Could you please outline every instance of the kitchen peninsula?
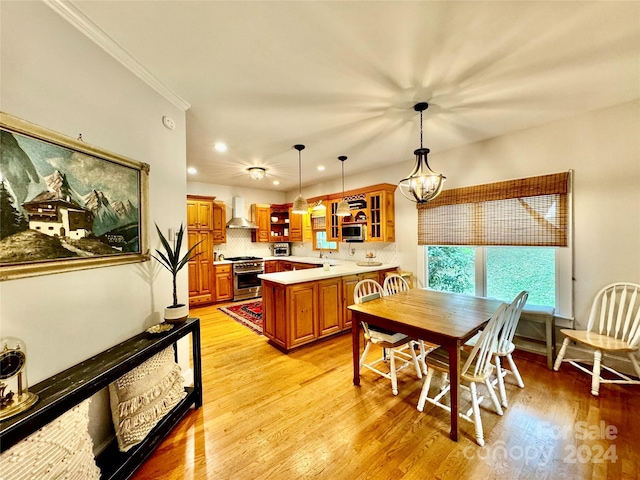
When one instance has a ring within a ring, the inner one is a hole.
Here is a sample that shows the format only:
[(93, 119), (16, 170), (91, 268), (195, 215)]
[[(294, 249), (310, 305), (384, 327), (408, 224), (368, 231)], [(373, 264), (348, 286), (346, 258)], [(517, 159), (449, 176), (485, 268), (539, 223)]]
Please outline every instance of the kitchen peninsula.
[(351, 330), (352, 313), (347, 307), (353, 303), (353, 292), (356, 284), (362, 279), (374, 279), (382, 284), (386, 273), (396, 271), (397, 265), (385, 264), (360, 266), (353, 262), (331, 261), (328, 269), (323, 268), (323, 260), (303, 258), (299, 260), (305, 264), (318, 263), (318, 268), (307, 268), (290, 271), (258, 275), (262, 279), (263, 317), (263, 325), (264, 335), (277, 347), (286, 351), (338, 333)]

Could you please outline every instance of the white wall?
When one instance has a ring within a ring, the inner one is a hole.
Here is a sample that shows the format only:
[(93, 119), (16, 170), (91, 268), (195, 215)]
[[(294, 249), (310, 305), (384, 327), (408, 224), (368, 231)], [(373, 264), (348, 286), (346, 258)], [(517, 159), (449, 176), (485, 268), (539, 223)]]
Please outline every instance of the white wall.
[[(0, 110), (74, 138), (81, 134), (86, 142), (115, 153), (150, 164), (150, 226), (154, 221), (164, 228), (186, 221), (185, 197), (186, 193), (185, 114), (165, 100), (41, 2), (0, 2), (2, 82), (0, 88)], [(25, 341), (29, 352), (28, 374), (30, 384), (34, 384), (138, 333), (161, 320), (162, 309), (171, 302), (171, 283), (169, 273), (159, 269), (155, 261), (145, 263), (110, 267), (0, 282), (0, 336), (18, 336)], [(186, 300), (188, 295), (186, 270), (179, 279), (179, 298)], [(175, 119), (176, 129), (171, 131), (163, 127), (161, 120), (164, 114)], [(154, 230), (150, 230), (150, 248), (159, 246)], [(106, 431), (108, 418), (101, 411), (103, 424), (94, 428)], [(106, 433), (101, 431), (95, 435), (102, 438)]]

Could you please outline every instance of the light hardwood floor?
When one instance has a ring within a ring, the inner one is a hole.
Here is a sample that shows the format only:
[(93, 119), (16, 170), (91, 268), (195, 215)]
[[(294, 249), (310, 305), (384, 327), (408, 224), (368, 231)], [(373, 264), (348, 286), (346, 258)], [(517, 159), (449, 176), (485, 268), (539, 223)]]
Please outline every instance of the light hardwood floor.
[(285, 355), (267, 343), (265, 339), (216, 310), (220, 305), (191, 310), (191, 315), (201, 318), (204, 406), (188, 415), (138, 471), (133, 479), (238, 479), (421, 479), (568, 479), (636, 479), (640, 477), (640, 418), (640, 387), (604, 385), (598, 398), (590, 394), (590, 378), (566, 364), (558, 373), (547, 370), (544, 357), (518, 352), (514, 355), (526, 386), (521, 390), (507, 377), (508, 406), (503, 417), (494, 414), (488, 397), (483, 402), (482, 414), (486, 443), (482, 448), (475, 443), (473, 425), (461, 419), (461, 439), (456, 443), (449, 440), (449, 413), (428, 404), (422, 414), (415, 409), (422, 384), (408, 368), (399, 374), (399, 395), (392, 396), (389, 381), (365, 370), (360, 387), (352, 385), (351, 341), (348, 333)]

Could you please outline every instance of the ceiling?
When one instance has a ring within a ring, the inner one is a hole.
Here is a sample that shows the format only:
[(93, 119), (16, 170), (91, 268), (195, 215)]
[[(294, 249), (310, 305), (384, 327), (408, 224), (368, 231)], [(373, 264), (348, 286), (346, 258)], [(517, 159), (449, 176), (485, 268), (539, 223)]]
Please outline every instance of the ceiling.
[[(392, 184), (402, 179), (420, 142), (419, 115), (412, 109), (416, 102), (427, 101), (431, 105), (424, 115), (424, 145), (434, 153), (640, 98), (640, 2), (440, 1), (312, 2), (290, 1), (78, 1), (48, 0), (49, 4), (61, 4), (100, 33), (97, 43), (111, 43), (112, 54), (146, 78), (187, 114), (187, 164), (198, 169), (191, 181), (289, 191), (298, 188), (298, 152), (291, 147), (298, 142), (307, 145), (302, 154), (302, 186), (340, 178), (340, 155), (346, 155), (345, 171), (348, 175), (400, 162), (404, 162)], [(267, 168), (266, 178), (252, 181), (245, 171), (250, 165)], [(219, 140), (229, 145), (227, 153), (218, 153), (211, 147)], [(447, 174), (445, 165), (432, 164), (434, 170)], [(323, 173), (315, 167), (325, 165)]]

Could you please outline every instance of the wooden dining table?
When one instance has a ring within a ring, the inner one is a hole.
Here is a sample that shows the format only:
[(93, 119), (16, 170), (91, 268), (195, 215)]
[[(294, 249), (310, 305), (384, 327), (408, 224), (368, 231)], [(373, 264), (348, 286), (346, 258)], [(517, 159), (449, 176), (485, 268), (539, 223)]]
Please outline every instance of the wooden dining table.
[(501, 303), (497, 300), (462, 294), (442, 292), (425, 289), (412, 289), (407, 291), (359, 304), (355, 304), (348, 307), (354, 314), (352, 326), (353, 369), (354, 373), (353, 380), (354, 385), (360, 385), (360, 326), (363, 322), (407, 335), (415, 339), (420, 339), (439, 345), (447, 350), (449, 355), (449, 372), (451, 407), (451, 420), (450, 439), (458, 441), (459, 394), (460, 376), (459, 372), (460, 356), (460, 347), (484, 326)]

